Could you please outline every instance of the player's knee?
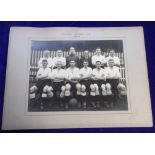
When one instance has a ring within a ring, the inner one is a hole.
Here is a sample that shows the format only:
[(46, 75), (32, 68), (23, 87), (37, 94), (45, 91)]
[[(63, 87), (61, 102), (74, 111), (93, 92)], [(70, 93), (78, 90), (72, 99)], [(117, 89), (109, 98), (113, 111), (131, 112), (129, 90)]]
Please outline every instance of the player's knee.
[(106, 88), (105, 84), (102, 84), (101, 87), (102, 90), (105, 90)]
[(66, 90), (70, 90), (71, 89), (71, 85), (70, 84), (66, 84)]
[(117, 87), (118, 90), (125, 91), (126, 89), (125, 85), (121, 83), (119, 83)]
[(98, 90), (99, 88), (97, 84), (94, 84), (95, 89)]
[(77, 83), (76, 85), (76, 89), (79, 90), (81, 89), (81, 84)]
[(43, 92), (47, 92), (48, 86), (46, 85), (45, 87), (44, 85)]
[(46, 89), (47, 93), (49, 93), (53, 91), (53, 90), (52, 86), (48, 86)]
[(30, 89), (30, 93), (33, 93), (37, 91), (37, 87), (36, 86), (32, 86)]
[(66, 88), (65, 86), (62, 86), (61, 89), (62, 92), (65, 92)]
[(107, 82), (106, 87), (109, 91), (111, 89), (111, 85), (108, 83)]
[(86, 91), (86, 86), (84, 85), (82, 85), (81, 88), (82, 91)]

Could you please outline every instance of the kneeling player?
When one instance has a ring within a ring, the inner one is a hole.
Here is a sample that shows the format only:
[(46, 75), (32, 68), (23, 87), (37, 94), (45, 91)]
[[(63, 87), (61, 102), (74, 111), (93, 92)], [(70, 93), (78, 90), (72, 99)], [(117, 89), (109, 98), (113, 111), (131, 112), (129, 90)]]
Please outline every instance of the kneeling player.
[(66, 69), (66, 75), (65, 80), (66, 78), (66, 84), (64, 88), (63, 86), (63, 91), (65, 88), (65, 98), (67, 99), (66, 101), (65, 108), (68, 109), (68, 99), (70, 99), (71, 93), (72, 90), (72, 95), (74, 96), (76, 92), (75, 91), (76, 89), (78, 94), (80, 89), (79, 78), (79, 69), (75, 66), (75, 62), (76, 61), (72, 60), (70, 62), (70, 67)]
[[(93, 82), (90, 86), (91, 92), (90, 91), (90, 96), (92, 96), (92, 104), (94, 108), (99, 107), (100, 107), (100, 100), (99, 96), (103, 95), (107, 95), (105, 93), (105, 80), (106, 76), (105, 71), (102, 67), (101, 69), (101, 65), (102, 65), (100, 61), (97, 61), (96, 63), (96, 67), (97, 68), (93, 69), (92, 74), (92, 78)], [(101, 93), (100, 91), (101, 89)]]
[(57, 61), (56, 64), (56, 69), (53, 70), (51, 74), (51, 78), (53, 81), (52, 86), (54, 90), (55, 94), (56, 97), (60, 99), (59, 101), (60, 101), (60, 105), (62, 105), (62, 101), (61, 99), (64, 98), (64, 91), (63, 91), (65, 76), (65, 71), (66, 70), (62, 69), (62, 63), (61, 61)]
[(42, 67), (38, 70), (36, 78), (37, 78), (37, 83), (36, 85), (31, 87), (30, 90), (30, 99), (35, 99), (36, 95), (36, 93), (37, 91), (39, 95), (39, 99), (42, 99), (40, 98), (44, 99), (48, 97), (51, 98), (53, 97), (53, 88), (51, 86), (51, 81), (49, 77), (50, 73), (51, 73), (51, 69), (47, 67), (47, 61), (48, 60), (44, 59), (42, 61)]
[[(109, 59), (108, 62), (108, 68), (107, 66), (105, 70), (106, 72), (106, 77), (107, 95), (109, 92), (109, 96), (110, 95), (112, 91), (113, 97), (110, 98), (113, 99), (111, 98), (116, 99), (116, 98), (118, 95), (119, 90), (120, 92), (124, 92), (126, 89), (125, 85), (121, 83), (119, 83), (119, 80), (121, 77), (119, 70), (119, 68), (115, 66), (114, 65), (114, 61), (113, 59)], [(111, 107), (113, 107), (113, 102), (111, 99), (112, 103), (111, 101)]]
[(79, 88), (78, 92), (81, 96), (81, 99), (83, 108), (86, 108), (88, 99), (87, 95), (89, 95), (86, 93), (90, 91), (91, 77), (92, 73), (92, 69), (89, 67), (88, 66), (88, 62), (89, 61), (85, 60), (83, 62), (83, 68), (80, 69), (80, 87), (79, 85), (80, 89)]

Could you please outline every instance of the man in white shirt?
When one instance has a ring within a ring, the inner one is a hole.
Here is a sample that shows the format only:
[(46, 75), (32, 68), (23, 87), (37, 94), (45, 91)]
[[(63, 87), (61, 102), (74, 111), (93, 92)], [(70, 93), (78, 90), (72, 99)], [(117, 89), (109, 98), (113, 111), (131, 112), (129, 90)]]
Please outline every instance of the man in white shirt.
[(38, 70), (36, 78), (37, 79), (37, 83), (36, 85), (31, 87), (30, 90), (30, 99), (34, 99), (36, 95), (36, 92), (40, 93), (39, 94), (39, 99), (40, 97), (43, 98), (48, 98), (46, 97), (52, 98), (53, 96), (53, 88), (51, 86), (50, 73), (51, 75), (51, 69), (48, 67), (47, 66), (48, 62), (47, 64), (47, 59), (42, 59), (42, 67)]
[[(118, 95), (118, 92), (123, 90), (125, 89), (125, 85), (119, 82), (119, 80), (121, 77), (121, 75), (118, 67), (114, 66), (114, 60), (112, 57), (110, 60), (109, 58), (108, 64), (108, 68), (107, 66), (105, 70), (106, 72), (106, 85), (107, 95), (112, 95), (113, 93), (113, 99), (111, 96), (110, 100), (111, 98), (111, 101), (113, 101), (114, 98), (115, 100), (115, 102)], [(113, 102), (112, 102), (111, 103), (111, 107), (113, 107)]]
[(52, 85), (54, 92), (55, 96), (56, 96), (55, 100), (58, 99), (58, 101), (61, 107), (63, 106), (63, 100), (65, 93), (65, 87), (64, 89), (65, 81), (65, 71), (66, 70), (62, 69), (62, 61), (57, 61), (56, 64), (56, 69), (53, 69), (51, 73), (50, 77), (52, 80)]
[(42, 66), (42, 60), (45, 59), (47, 60), (47, 67), (51, 68), (52, 70), (52, 65), (53, 61), (51, 57), (50, 56), (50, 51), (48, 50), (44, 50), (44, 57), (42, 59), (41, 57), (38, 63), (38, 67), (41, 68)]
[(93, 69), (92, 74), (92, 79), (91, 77), (92, 81), (92, 84), (90, 86), (91, 90), (90, 95), (91, 96), (95, 99), (96, 103), (94, 102), (92, 102), (93, 107), (95, 108), (100, 107), (100, 102), (99, 104), (100, 98), (99, 99), (100, 91), (101, 89), (103, 93), (102, 87), (105, 85), (106, 75), (105, 71), (102, 67), (101, 69), (101, 65), (102, 65), (100, 61), (96, 61), (96, 67), (97, 68)]
[(57, 50), (56, 54), (57, 56), (53, 58), (53, 62), (52, 67), (55, 68), (58, 61), (60, 61), (62, 65), (63, 69), (66, 65), (66, 59), (67, 58), (63, 57), (63, 53), (62, 50)]
[[(57, 61), (56, 64), (56, 69), (53, 69), (51, 73), (51, 76), (50, 76), (53, 81), (52, 85), (55, 92), (60, 92), (61, 91), (61, 87), (64, 85), (65, 75), (65, 71), (66, 70), (62, 69), (62, 62), (61, 61)], [(56, 95), (61, 95), (59, 93)]]
[[(92, 69), (89, 67), (88, 66), (89, 62), (86, 60), (84, 60), (83, 63), (83, 68), (80, 69), (80, 84), (81, 90), (80, 88), (79, 94), (81, 95), (82, 105), (84, 109), (86, 108), (88, 99), (86, 96), (87, 96), (87, 92), (91, 91), (90, 90), (91, 79), (92, 73)], [(78, 95), (78, 90), (77, 93)]]
[[(72, 60), (70, 62), (70, 67), (66, 69), (66, 75), (65, 80), (66, 78), (65, 93), (65, 98), (67, 98), (71, 96), (71, 90), (73, 94), (74, 96), (75, 94), (75, 90), (79, 90), (80, 89), (79, 78), (80, 78), (79, 74), (79, 70), (76, 66), (75, 68), (75, 62), (76, 61)], [(68, 104), (66, 100), (66, 103), (65, 108), (68, 109)]]
[(76, 61), (72, 60), (70, 62), (70, 67), (66, 69), (66, 78), (65, 76), (67, 83), (68, 84), (69, 84), (71, 88), (72, 89), (76, 88), (76, 86), (79, 82), (79, 78), (80, 78), (79, 74), (79, 70), (76, 66), (75, 68), (75, 62)]
[(114, 61), (114, 65), (119, 67), (120, 65), (120, 61), (119, 57), (115, 56), (115, 50), (114, 49), (110, 49), (109, 54), (109, 55), (106, 59), (107, 67), (108, 65), (108, 63), (109, 59), (113, 59)]
[(101, 48), (96, 48), (95, 56), (94, 54), (92, 57), (92, 65), (95, 66), (96, 66), (96, 62), (99, 61), (100, 61), (102, 66), (104, 66), (104, 65), (106, 62), (105, 56), (101, 54)]

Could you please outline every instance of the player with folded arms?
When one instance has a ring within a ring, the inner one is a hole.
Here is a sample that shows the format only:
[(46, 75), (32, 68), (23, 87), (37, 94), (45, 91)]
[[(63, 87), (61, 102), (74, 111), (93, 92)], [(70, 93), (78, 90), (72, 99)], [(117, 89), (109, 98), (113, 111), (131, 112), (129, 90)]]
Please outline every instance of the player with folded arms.
[(62, 68), (62, 61), (57, 61), (55, 65), (56, 65), (56, 68), (52, 70), (50, 78), (52, 79), (52, 85), (55, 95), (56, 98), (54, 99), (58, 99), (59, 102), (60, 100), (60, 106), (64, 105), (62, 103), (62, 98), (63, 100), (65, 93), (64, 95), (65, 91), (64, 93), (65, 76), (65, 69)]
[(101, 66), (105, 66), (104, 65), (106, 62), (105, 56), (103, 55), (102, 54), (101, 48), (97, 47), (99, 48), (96, 48), (95, 55), (92, 56), (92, 64), (95, 68), (96, 64), (96, 62), (99, 61), (101, 62)]
[(89, 63), (87, 60), (84, 60), (83, 63), (83, 68), (80, 69), (80, 84), (81, 90), (80, 88), (79, 94), (81, 95), (80, 99), (81, 98), (82, 105), (84, 109), (86, 108), (88, 99), (89, 97), (88, 98), (88, 93), (90, 90), (91, 79), (92, 73), (92, 68), (88, 67)]
[[(70, 62), (70, 67), (66, 69), (66, 73), (65, 80), (66, 78), (65, 93), (65, 98), (67, 99), (68, 97), (68, 99), (72, 96), (70, 95), (74, 96), (79, 93), (80, 89), (79, 78), (80, 80), (79, 71), (79, 67), (78, 69), (75, 65), (75, 62), (76, 61), (72, 60)], [(68, 109), (68, 104), (66, 101), (65, 108)], [(72, 91), (72, 95), (71, 93)]]
[(108, 67), (105, 68), (106, 76), (106, 86), (107, 94), (112, 96), (109, 98), (113, 100), (109, 101), (111, 102), (110, 106), (113, 107), (113, 102), (114, 98), (115, 99), (115, 101), (118, 96), (119, 91), (120, 93), (122, 92), (126, 92), (126, 88), (124, 84), (119, 82), (119, 81), (121, 77), (121, 75), (118, 67), (114, 66), (114, 58), (113, 60), (112, 58), (108, 60)]
[(103, 95), (105, 96), (106, 95), (105, 90), (105, 82), (106, 78), (105, 69), (101, 68), (102, 63), (100, 61), (96, 61), (96, 68), (93, 69), (92, 74), (92, 78), (91, 76), (92, 82), (91, 86), (90, 84), (90, 88), (91, 90), (90, 95), (92, 99), (92, 104), (94, 108), (100, 107), (100, 96)]
[(38, 63), (38, 67), (41, 68), (42, 66), (42, 60), (45, 59), (47, 60), (47, 67), (51, 68), (52, 69), (53, 60), (50, 56), (50, 51), (48, 50), (44, 50), (44, 56), (41, 58), (40, 59)]
[(37, 78), (37, 81), (36, 85), (35, 85), (30, 88), (30, 99), (35, 99), (36, 97), (36, 93), (38, 93), (39, 99), (43, 99), (42, 100), (38, 100), (41, 101), (41, 105), (43, 100), (44, 101), (46, 100), (44, 99), (51, 98), (53, 97), (53, 88), (51, 86), (51, 82), (50, 78), (51, 70), (48, 66), (48, 64), (47, 59), (42, 59), (42, 67), (40, 68), (39, 69), (37, 73), (36, 80)]

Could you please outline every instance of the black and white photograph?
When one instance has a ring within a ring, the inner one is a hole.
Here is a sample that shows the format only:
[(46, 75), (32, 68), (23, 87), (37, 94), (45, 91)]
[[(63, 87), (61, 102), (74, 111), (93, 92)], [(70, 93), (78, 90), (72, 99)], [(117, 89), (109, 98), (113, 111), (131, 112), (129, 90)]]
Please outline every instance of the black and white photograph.
[(33, 129), (68, 128), (81, 128), (104, 127), (143, 127), (152, 126), (152, 117), (147, 74), (143, 28), (141, 27), (131, 27), (91, 28), (53, 27), (47, 28), (11, 27), (9, 38), (7, 72), (4, 103), (3, 122), (2, 129)]
[(28, 108), (28, 112), (34, 112), (75, 111), (128, 111), (127, 89), (126, 74), (125, 58), (123, 40), (45, 40), (31, 40), (31, 48), (29, 68), (29, 81)]

